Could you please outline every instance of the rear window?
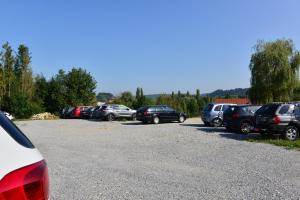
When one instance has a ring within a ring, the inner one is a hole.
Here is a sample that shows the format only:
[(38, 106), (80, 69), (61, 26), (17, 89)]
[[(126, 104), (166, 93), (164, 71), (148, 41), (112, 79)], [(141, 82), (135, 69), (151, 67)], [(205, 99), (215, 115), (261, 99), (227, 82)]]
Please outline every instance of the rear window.
[(222, 106), (223, 105), (219, 105), (215, 107), (214, 111), (220, 111)]
[(17, 142), (21, 145), (27, 148), (34, 148), (33, 144), (30, 141), (22, 132), (14, 123), (10, 120), (1, 112), (0, 113), (0, 124), (3, 129)]
[(204, 111), (211, 111), (213, 107), (213, 104), (208, 104), (204, 109)]
[(271, 115), (275, 115), (276, 110), (278, 109), (279, 105), (275, 104), (267, 104), (269, 105), (265, 105), (261, 107), (261, 108), (256, 111), (256, 114), (260, 114)]

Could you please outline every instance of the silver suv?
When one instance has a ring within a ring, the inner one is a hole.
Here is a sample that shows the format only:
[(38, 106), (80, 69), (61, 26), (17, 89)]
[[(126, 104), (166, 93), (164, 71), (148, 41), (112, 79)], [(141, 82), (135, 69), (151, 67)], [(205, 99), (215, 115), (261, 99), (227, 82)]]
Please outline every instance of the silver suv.
[(204, 109), (201, 116), (202, 120), (206, 126), (211, 126), (218, 127), (222, 125), (223, 123), (223, 114), (225, 110), (229, 108), (229, 106), (237, 105), (235, 104), (221, 104), (209, 103)]
[(98, 118), (100, 118), (108, 121), (112, 121), (118, 118), (126, 118), (134, 120), (136, 120), (136, 110), (131, 109), (123, 105), (111, 104), (106, 104), (102, 106), (98, 112)]

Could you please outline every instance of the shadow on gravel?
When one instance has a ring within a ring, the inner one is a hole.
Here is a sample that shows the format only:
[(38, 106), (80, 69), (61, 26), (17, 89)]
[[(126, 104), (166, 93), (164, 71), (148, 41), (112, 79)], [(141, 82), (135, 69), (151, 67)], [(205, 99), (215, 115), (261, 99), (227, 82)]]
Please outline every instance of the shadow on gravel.
[(131, 122), (127, 123), (122, 123), (122, 125), (127, 125), (131, 126), (136, 125), (147, 125), (149, 124), (144, 124), (141, 122)]
[(224, 128), (217, 128), (211, 127), (207, 127), (205, 128), (198, 128), (198, 130), (208, 133), (216, 133), (221, 137), (229, 139), (237, 140), (241, 141), (242, 140), (256, 139), (256, 138), (260, 137), (260, 135), (256, 133), (244, 134), (243, 134), (236, 132), (231, 132), (227, 130)]
[(179, 125), (183, 126), (196, 127), (207, 127), (203, 124), (181, 124)]

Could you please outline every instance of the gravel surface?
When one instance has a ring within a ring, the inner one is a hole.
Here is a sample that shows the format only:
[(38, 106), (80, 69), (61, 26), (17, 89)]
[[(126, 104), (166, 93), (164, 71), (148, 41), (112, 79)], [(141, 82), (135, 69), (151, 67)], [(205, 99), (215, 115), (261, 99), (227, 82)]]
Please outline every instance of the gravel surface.
[(199, 119), (189, 119), (184, 124), (170, 123), (155, 125), (143, 125), (137, 122), (102, 122), (78, 120), (30, 121), (18, 122), (17, 124), (39, 149), (47, 161), (49, 167), (51, 199), (64, 199), (68, 200), (85, 199), (105, 199), (109, 200), (118, 199), (191, 199), (300, 199), (300, 151), (290, 150), (266, 144), (251, 143), (244, 141), (245, 136), (229, 133), (222, 128), (205, 128)]

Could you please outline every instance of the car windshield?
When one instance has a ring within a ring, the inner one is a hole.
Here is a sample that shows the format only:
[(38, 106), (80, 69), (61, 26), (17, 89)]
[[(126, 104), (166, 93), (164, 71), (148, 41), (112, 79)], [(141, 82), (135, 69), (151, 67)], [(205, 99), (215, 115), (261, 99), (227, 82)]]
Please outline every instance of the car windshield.
[(274, 115), (276, 111), (279, 106), (278, 104), (267, 104), (269, 105), (265, 105), (261, 107), (261, 108), (256, 111), (256, 114), (261, 114), (270, 115)]

